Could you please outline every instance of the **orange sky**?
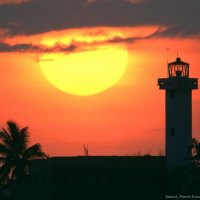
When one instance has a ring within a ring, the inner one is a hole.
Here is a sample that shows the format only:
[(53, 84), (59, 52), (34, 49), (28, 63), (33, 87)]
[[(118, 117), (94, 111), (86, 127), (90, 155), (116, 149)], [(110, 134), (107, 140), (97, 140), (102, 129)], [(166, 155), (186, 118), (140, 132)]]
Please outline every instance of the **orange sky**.
[[(143, 154), (151, 153), (157, 155), (161, 152), (164, 153), (164, 128), (165, 124), (164, 107), (164, 92), (159, 90), (157, 84), (157, 77), (167, 77), (167, 60), (174, 61), (178, 52), (180, 57), (185, 61), (190, 63), (190, 71), (191, 77), (200, 77), (200, 61), (199, 57), (200, 49), (198, 38), (153, 38), (146, 38), (160, 28), (155, 26), (143, 27), (127, 27), (123, 28), (115, 27), (111, 28), (107, 27), (102, 27), (90, 29), (73, 29), (66, 31), (57, 31), (31, 36), (19, 36), (6, 38), (5, 42), (12, 45), (22, 42), (27, 43), (30, 41), (41, 48), (36, 50), (29, 49), (19, 52), (5, 52), (0, 54), (0, 86), (1, 90), (0, 107), (1, 112), (0, 123), (3, 127), (6, 121), (11, 119), (16, 121), (22, 126), (30, 126), (31, 143), (40, 142), (47, 153), (52, 156), (59, 155), (83, 155), (83, 144), (89, 144), (89, 155), (127, 155), (138, 154), (139, 150)], [(75, 96), (62, 92), (50, 84), (43, 75), (40, 68), (38, 60), (39, 56), (44, 53), (45, 48), (49, 48), (54, 49), (56, 45), (63, 43), (63, 38), (65, 38), (64, 42), (70, 44), (73, 42), (77, 46), (75, 51), (83, 50), (87, 51), (86, 46), (95, 47), (100, 46), (117, 38), (117, 35), (121, 39), (120, 43), (127, 46), (129, 57), (127, 69), (123, 77), (118, 83), (108, 90), (102, 93), (92, 96)], [(194, 91), (193, 96), (193, 136), (199, 138), (200, 127), (198, 120), (200, 113), (200, 96), (199, 91)], [(44, 41), (53, 41), (52, 44), (45, 43)], [(130, 43), (125, 40), (133, 38)], [(135, 37), (140, 37), (140, 39), (134, 40)]]

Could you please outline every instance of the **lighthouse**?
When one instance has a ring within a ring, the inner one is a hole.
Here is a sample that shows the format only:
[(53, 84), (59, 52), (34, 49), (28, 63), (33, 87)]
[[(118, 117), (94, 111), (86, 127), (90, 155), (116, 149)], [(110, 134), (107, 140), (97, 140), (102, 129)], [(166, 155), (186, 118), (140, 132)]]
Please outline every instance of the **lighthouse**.
[(166, 167), (168, 169), (172, 169), (177, 167), (186, 166), (191, 162), (192, 150), (192, 89), (198, 89), (198, 78), (189, 78), (189, 64), (181, 60), (181, 58), (177, 58), (176, 61), (172, 62), (168, 64), (168, 78), (159, 78), (158, 81), (159, 89), (165, 90), (165, 97), (166, 121), (165, 136)]

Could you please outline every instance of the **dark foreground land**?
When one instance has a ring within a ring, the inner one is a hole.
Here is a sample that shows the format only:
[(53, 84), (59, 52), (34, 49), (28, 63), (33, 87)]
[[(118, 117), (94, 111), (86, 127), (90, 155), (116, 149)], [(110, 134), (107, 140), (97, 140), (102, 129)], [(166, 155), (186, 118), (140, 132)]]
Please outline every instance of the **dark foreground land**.
[[(184, 193), (184, 191), (189, 192), (188, 189), (183, 188), (183, 174), (178, 172), (177, 171), (170, 175), (166, 173), (164, 165), (165, 162), (164, 157), (154, 156), (141, 156), (135, 157), (131, 156), (127, 157), (109, 156), (100, 156), (96, 157), (90, 156), (88, 157), (55, 157), (45, 160), (37, 160), (31, 163), (31, 171), (29, 179), (23, 184), (13, 189), (13, 200), (58, 200), (62, 199), (77, 200), (91, 199), (96, 200), (112, 200), (119, 199), (123, 200), (142, 199), (166, 199), (166, 195), (174, 195)], [(193, 191), (190, 190), (191, 194), (197, 193), (198, 190), (200, 195), (200, 187), (199, 182), (194, 179)], [(199, 171), (195, 173), (195, 177), (199, 177)], [(169, 179), (170, 176), (174, 178)]]

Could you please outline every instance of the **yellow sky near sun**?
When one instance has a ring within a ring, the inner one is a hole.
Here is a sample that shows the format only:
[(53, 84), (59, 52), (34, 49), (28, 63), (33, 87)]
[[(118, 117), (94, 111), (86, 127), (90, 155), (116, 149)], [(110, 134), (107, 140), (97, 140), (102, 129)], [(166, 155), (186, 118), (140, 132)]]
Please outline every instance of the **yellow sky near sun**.
[(104, 46), (95, 50), (90, 51), (78, 52), (69, 55), (61, 54), (46, 54), (40, 58), (40, 65), (43, 72), (46, 78), (55, 86), (65, 92), (75, 95), (92, 95), (100, 93), (106, 90), (111, 87), (119, 81), (126, 69), (127, 64), (128, 60), (128, 53), (126, 47), (120, 46), (121, 47), (111, 45), (107, 46)]

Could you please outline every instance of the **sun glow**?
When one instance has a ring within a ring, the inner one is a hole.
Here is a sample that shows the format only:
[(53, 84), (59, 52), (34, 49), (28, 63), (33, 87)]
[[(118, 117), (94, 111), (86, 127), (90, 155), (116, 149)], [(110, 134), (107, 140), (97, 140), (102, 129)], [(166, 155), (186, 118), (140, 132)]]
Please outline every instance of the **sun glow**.
[(126, 69), (128, 61), (128, 53), (125, 40), (137, 37), (145, 37), (150, 35), (159, 29), (161, 27), (153, 26), (142, 26), (140, 27), (103, 27), (71, 29), (60, 31), (52, 31), (45, 34), (42, 38), (38, 35), (37, 41), (40, 41), (40, 45), (46, 48), (49, 53), (44, 54), (39, 58), (42, 71), (45, 76), (50, 83), (59, 89), (67, 93), (74, 95), (84, 96), (98, 94), (114, 86), (121, 78)]
[(105, 45), (93, 50), (71, 53), (70, 54), (58, 53), (46, 54), (40, 57), (40, 64), (42, 71), (49, 82), (59, 89), (65, 92), (73, 95), (84, 96), (97, 94), (102, 92), (106, 90), (114, 85), (120, 80), (126, 69), (127, 64), (128, 60), (128, 54), (127, 50), (124, 46), (120, 45)]

